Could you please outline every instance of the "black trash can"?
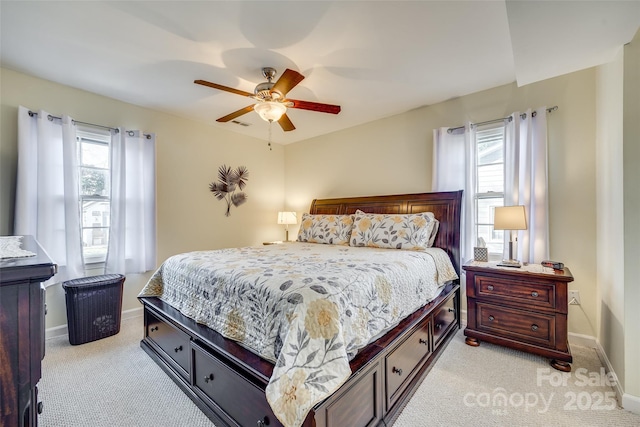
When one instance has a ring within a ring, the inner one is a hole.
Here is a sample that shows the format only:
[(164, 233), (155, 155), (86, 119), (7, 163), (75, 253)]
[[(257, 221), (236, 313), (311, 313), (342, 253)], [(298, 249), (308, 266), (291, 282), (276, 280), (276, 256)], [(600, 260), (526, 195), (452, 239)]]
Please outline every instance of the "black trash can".
[(125, 279), (125, 275), (115, 274), (107, 274), (76, 279), (63, 282), (62, 286), (65, 291), (69, 342), (73, 345), (83, 344), (117, 334), (120, 329), (122, 305), (123, 286)]

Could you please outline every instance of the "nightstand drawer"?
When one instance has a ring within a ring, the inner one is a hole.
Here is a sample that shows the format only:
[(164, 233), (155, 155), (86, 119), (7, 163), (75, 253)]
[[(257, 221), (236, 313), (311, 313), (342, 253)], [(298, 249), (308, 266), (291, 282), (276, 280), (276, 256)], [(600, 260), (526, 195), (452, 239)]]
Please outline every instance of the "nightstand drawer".
[(526, 282), (521, 281), (482, 275), (475, 275), (475, 285), (476, 299), (486, 298), (499, 299), (501, 303), (516, 305), (526, 308), (530, 306), (542, 307), (551, 309), (555, 308), (555, 285), (548, 283), (542, 283), (530, 280)]
[(476, 306), (477, 320), (477, 329), (484, 332), (517, 340), (536, 344), (548, 347), (555, 347), (555, 316), (498, 306), (486, 303), (477, 302)]

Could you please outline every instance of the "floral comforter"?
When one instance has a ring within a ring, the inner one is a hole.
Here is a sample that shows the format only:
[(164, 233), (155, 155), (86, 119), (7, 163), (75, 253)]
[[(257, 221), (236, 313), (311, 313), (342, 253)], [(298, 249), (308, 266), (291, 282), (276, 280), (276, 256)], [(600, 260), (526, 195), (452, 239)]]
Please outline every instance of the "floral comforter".
[(350, 376), (349, 362), (361, 348), (399, 323), (404, 318), (437, 296), (445, 283), (458, 277), (446, 253), (438, 248), (413, 251), (302, 243), (193, 252), (170, 257), (155, 273), (138, 296), (157, 296), (189, 317), (240, 343), (255, 353), (275, 364), (266, 392), (267, 399), (277, 417), (287, 427), (300, 425), (312, 407), (338, 389)]

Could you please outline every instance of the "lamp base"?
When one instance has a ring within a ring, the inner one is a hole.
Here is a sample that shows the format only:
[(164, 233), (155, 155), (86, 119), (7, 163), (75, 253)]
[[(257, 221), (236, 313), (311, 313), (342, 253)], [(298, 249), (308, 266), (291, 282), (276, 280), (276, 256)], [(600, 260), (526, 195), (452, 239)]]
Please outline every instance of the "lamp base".
[(517, 260), (512, 259), (508, 260), (503, 260), (499, 263), (496, 265), (499, 266), (506, 267), (519, 268), (521, 267), (521, 263)]

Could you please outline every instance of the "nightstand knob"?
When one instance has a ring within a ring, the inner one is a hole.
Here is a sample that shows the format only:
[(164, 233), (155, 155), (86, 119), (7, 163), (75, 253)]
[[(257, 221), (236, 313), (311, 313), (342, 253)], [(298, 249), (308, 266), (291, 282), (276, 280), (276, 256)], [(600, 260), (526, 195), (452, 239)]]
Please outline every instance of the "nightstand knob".
[(495, 319), (493, 315), (491, 315), (488, 317), (489, 321), (493, 321)]
[(531, 330), (533, 331), (537, 331), (539, 327), (537, 326), (539, 325), (534, 324), (531, 326)]
[(397, 368), (395, 366), (393, 367), (392, 368), (392, 372), (398, 374), (400, 376), (401, 376), (403, 371), (401, 370), (403, 369)]
[(531, 293), (532, 298), (533, 297), (538, 297), (539, 294), (537, 293), (539, 292), (533, 291)]
[(487, 288), (490, 292), (491, 291), (494, 289), (493, 285), (488, 285)]

